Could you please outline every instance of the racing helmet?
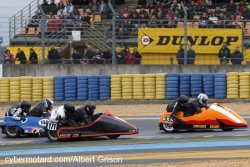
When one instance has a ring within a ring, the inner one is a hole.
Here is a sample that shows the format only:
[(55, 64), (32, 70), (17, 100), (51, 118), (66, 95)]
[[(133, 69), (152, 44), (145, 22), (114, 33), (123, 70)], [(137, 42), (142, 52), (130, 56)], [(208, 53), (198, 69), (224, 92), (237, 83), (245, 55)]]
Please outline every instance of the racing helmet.
[(203, 106), (207, 106), (208, 99), (209, 99), (207, 95), (202, 93), (200, 93), (197, 98), (199, 103)]
[(47, 111), (48, 109), (48, 111), (52, 109), (52, 106), (54, 102), (50, 99), (48, 98), (47, 98), (43, 100), (44, 107), (45, 107)]
[(31, 103), (29, 101), (25, 100), (23, 100), (20, 104), (20, 108), (21, 108), (23, 112), (28, 113), (29, 112), (31, 107)]
[(93, 115), (94, 111), (96, 108), (96, 104), (93, 102), (87, 101), (84, 106), (84, 108), (88, 115)]
[(183, 105), (184, 104), (188, 103), (189, 99), (190, 98), (184, 95), (182, 95), (178, 98), (178, 102)]
[(65, 103), (64, 106), (65, 113), (66, 115), (70, 115), (70, 114), (75, 112), (75, 107), (73, 103), (69, 102), (67, 103)]

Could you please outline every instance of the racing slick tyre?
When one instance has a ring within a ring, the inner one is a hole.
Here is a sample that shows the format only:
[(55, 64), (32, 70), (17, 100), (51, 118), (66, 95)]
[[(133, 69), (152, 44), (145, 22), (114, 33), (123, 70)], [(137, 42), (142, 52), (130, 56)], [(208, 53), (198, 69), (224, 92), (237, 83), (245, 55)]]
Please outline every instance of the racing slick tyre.
[(15, 138), (20, 137), (20, 128), (16, 126), (6, 126), (5, 128), (4, 126), (4, 131), (7, 137), (11, 138)]
[(57, 132), (56, 131), (46, 130), (45, 132), (45, 136), (47, 136), (47, 137), (51, 142), (55, 142), (59, 141), (57, 136)]
[(112, 135), (110, 136), (106, 136), (111, 139), (116, 139), (120, 137), (120, 135)]
[(163, 123), (160, 124), (160, 130), (161, 128), (164, 132), (169, 133), (176, 131), (175, 130), (173, 126), (174, 125)]

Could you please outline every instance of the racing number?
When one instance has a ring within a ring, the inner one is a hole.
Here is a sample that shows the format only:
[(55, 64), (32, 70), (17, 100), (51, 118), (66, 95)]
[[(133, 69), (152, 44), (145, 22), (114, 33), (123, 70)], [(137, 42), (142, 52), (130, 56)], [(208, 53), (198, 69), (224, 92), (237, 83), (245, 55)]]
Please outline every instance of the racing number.
[(49, 130), (56, 131), (57, 129), (57, 123), (53, 123), (49, 122), (47, 125), (47, 129)]

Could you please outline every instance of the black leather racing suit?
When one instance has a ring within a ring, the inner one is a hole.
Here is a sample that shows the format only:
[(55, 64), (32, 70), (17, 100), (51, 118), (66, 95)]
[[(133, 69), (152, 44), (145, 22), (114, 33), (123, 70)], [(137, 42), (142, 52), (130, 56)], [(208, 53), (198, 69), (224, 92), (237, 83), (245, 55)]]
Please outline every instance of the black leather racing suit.
[(191, 116), (195, 114), (195, 113), (199, 113), (198, 114), (202, 112), (201, 108), (204, 108), (205, 107), (207, 110), (208, 106), (204, 106), (203, 105), (199, 103), (198, 99), (197, 99), (193, 101), (192, 102), (187, 104), (186, 107), (185, 117)]
[(38, 102), (40, 103), (37, 103), (35, 107), (30, 111), (28, 115), (31, 116), (37, 117), (48, 116), (49, 115), (48, 111), (45, 107), (43, 102)]

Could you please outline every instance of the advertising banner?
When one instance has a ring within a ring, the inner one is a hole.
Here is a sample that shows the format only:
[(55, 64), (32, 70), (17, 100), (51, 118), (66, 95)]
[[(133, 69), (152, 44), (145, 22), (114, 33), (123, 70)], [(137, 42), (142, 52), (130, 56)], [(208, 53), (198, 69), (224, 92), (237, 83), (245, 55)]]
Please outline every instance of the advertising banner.
[[(217, 29), (203, 28), (205, 29), (199, 28), (194, 28), (192, 29), (188, 29), (187, 36), (188, 44), (192, 45), (192, 47), (196, 53), (210, 53), (208, 54), (218, 53), (223, 43), (227, 43), (229, 48), (233, 51), (235, 47), (240, 47), (241, 50), (242, 42), (242, 29)], [(180, 44), (184, 44), (184, 29), (180, 28), (140, 28), (138, 34), (138, 46), (139, 52), (144, 53), (177, 53)]]

